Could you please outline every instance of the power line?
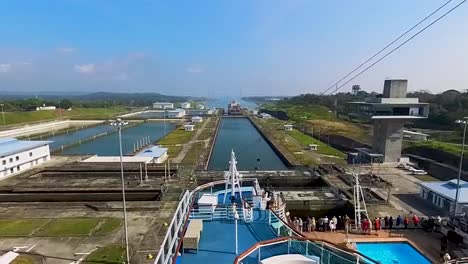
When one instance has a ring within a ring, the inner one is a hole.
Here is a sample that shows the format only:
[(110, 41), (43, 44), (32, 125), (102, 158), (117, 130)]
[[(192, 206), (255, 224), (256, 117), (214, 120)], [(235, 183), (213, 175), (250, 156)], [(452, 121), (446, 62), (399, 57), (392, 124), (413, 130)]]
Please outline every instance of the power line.
[(364, 69), (355, 75), (350, 79), (344, 83), (338, 86), (331, 92), (328, 94), (330, 95), (334, 93), (353, 80), (371, 68), (384, 59), (397, 50), (410, 41), (430, 27), (460, 6), (466, 2), (468, 0), (464, 0), (449, 10), (432, 22), (423, 28), (406, 40), (380, 58)]
[(319, 94), (321, 95), (325, 94), (328, 91), (334, 87), (335, 87), (342, 81), (348, 77), (355, 72), (364, 65), (366, 64), (380, 54), (399, 40), (411, 31), (417, 27), (432, 16), (451, 2), (454, 0), (449, 0), (446, 2), (438, 8), (425, 17), (413, 26), (400, 35), (395, 39), (388, 44), (383, 48), (356, 67), (350, 72), (337, 81), (321, 93)]

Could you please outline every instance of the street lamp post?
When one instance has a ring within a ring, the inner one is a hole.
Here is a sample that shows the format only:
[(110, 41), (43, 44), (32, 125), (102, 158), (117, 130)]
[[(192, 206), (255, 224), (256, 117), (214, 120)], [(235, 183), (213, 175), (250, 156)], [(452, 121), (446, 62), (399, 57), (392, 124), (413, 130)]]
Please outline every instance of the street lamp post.
[(4, 127), (6, 125), (4, 111), (4, 104), (0, 104), (2, 113), (3, 125)]
[(454, 215), (456, 215), (457, 211), (459, 197), (460, 187), (460, 180), (462, 172), (463, 165), (464, 151), (465, 142), (467, 127), (468, 121), (468, 117), (464, 117), (464, 118), (460, 120), (456, 120), (456, 123), (460, 124), (464, 124), (463, 135), (461, 152), (459, 164), (459, 167), (457, 181), (457, 186), (455, 200)]
[(130, 261), (129, 251), (128, 232), (127, 218), (126, 209), (125, 186), (125, 183), (123, 167), (122, 141), (121, 130), (124, 125), (128, 124), (128, 122), (124, 121), (119, 118), (118, 119), (110, 123), (112, 124), (110, 125), (117, 126), (118, 130), (119, 143), (120, 159), (121, 170), (122, 198), (123, 205), (124, 225), (124, 230), (126, 254), (127, 262), (128, 264)]
[(235, 224), (235, 254), (238, 255), (238, 225), (239, 215), (236, 209), (236, 205), (234, 203), (233, 208), (233, 209)]

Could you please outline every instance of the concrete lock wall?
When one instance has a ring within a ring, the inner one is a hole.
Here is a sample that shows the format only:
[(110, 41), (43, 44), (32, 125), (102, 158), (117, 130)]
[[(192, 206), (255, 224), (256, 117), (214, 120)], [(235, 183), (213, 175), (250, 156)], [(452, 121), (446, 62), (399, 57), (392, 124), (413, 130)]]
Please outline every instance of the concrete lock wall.
[(401, 156), (402, 144), (403, 128), (404, 122), (399, 120), (390, 120), (386, 119), (384, 120), (374, 120), (373, 150), (384, 155), (384, 162), (398, 162), (398, 160)]

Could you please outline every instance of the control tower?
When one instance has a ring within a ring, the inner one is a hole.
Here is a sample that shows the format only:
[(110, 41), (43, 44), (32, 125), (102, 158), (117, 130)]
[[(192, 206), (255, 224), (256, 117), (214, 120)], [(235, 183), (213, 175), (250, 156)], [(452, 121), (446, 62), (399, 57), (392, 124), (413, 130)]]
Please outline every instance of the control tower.
[(384, 162), (397, 162), (401, 156), (403, 128), (405, 123), (414, 120), (427, 118), (429, 113), (429, 104), (425, 103), (420, 103), (418, 98), (407, 98), (407, 80), (395, 79), (397, 80), (385, 80), (383, 94), (382, 98), (374, 98), (361, 102), (355, 102), (349, 103), (355, 106), (356, 113), (353, 114), (373, 121), (373, 151), (384, 155)]

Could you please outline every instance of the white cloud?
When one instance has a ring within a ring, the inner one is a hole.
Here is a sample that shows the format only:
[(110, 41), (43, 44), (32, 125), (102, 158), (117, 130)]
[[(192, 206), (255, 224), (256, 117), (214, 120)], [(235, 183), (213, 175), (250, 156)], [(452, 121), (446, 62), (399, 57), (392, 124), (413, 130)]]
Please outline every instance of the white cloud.
[(57, 48), (56, 51), (59, 53), (72, 53), (76, 51), (76, 49), (71, 47), (59, 47), (61, 48)]
[(11, 64), (0, 64), (0, 73), (5, 73), (9, 72), (11, 68)]
[(92, 74), (96, 71), (96, 67), (95, 64), (83, 64), (81, 65), (75, 65), (74, 68), (78, 73), (85, 74)]
[(194, 74), (202, 73), (205, 70), (199, 66), (191, 66), (186, 68), (186, 72)]

